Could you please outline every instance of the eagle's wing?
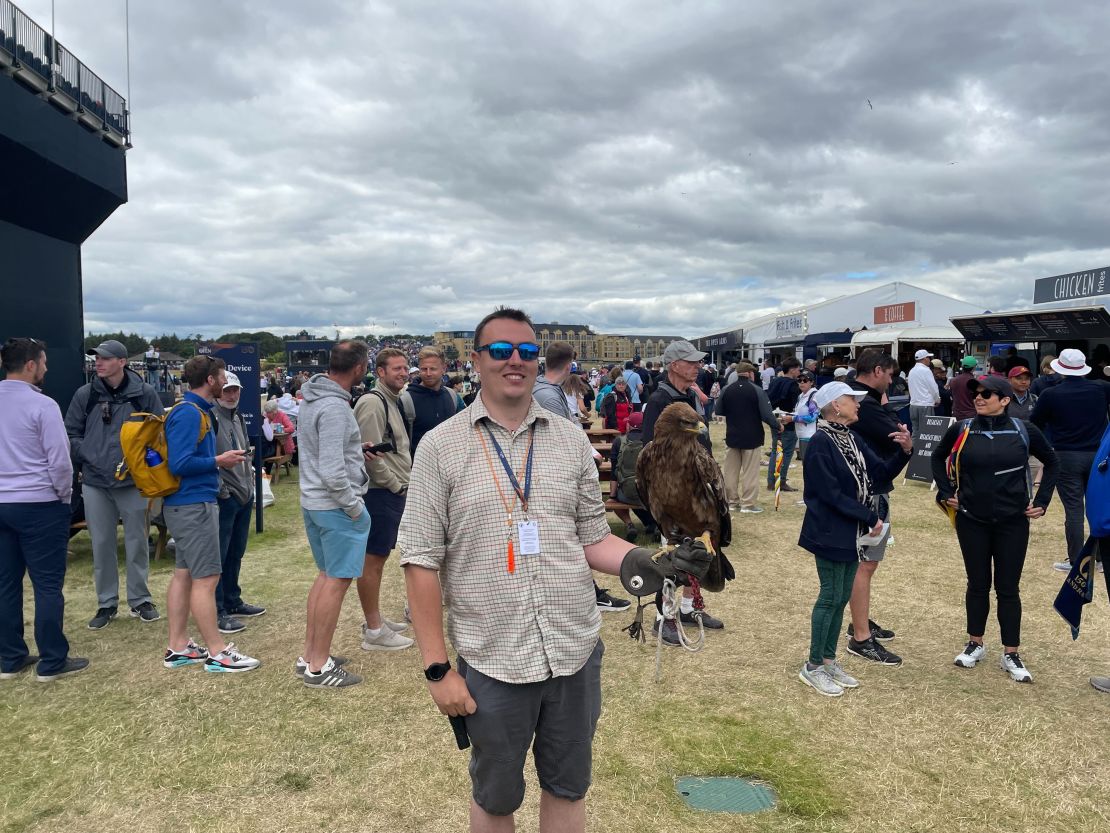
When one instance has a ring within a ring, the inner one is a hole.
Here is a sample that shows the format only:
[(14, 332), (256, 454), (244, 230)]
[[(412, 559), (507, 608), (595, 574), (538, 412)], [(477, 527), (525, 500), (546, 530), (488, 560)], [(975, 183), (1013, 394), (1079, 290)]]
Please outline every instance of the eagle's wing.
[(696, 460), (698, 479), (703, 483), (708, 504), (716, 514), (715, 528), (711, 528), (713, 542), (716, 552), (707, 574), (702, 583), (705, 589), (716, 592), (722, 590), (726, 582), (735, 578), (735, 571), (722, 549), (731, 543), (732, 528), (723, 475), (719, 466), (709, 453), (699, 445)]
[(643, 447), (636, 461), (636, 475), (637, 489), (641, 502), (645, 508), (655, 516), (651, 501), (651, 476), (653, 468), (653, 460), (656, 455), (656, 446), (650, 442)]

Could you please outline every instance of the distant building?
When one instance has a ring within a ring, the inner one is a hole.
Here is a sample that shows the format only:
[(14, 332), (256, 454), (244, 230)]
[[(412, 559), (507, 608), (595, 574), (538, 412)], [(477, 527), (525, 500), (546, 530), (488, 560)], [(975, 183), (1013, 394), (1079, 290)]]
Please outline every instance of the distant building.
[[(586, 366), (624, 362), (639, 354), (645, 361), (660, 358), (667, 344), (684, 336), (601, 334), (595, 333), (589, 325), (551, 322), (534, 324), (538, 344), (543, 352), (554, 342), (566, 342), (576, 351), (578, 362)], [(467, 361), (473, 349), (474, 330), (462, 331), (437, 331), (433, 336), (435, 344), (444, 350), (449, 345), (454, 347), (461, 361)]]

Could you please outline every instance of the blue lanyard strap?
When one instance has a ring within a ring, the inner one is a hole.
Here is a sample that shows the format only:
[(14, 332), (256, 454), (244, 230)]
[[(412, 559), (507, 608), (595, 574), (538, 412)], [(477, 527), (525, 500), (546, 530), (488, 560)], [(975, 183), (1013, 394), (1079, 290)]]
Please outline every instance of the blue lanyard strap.
[(485, 427), (490, 440), (517, 496), (520, 500), (523, 508), (527, 511), (528, 502), (531, 486), (533, 456), (535, 423), (531, 426), (525, 468), (525, 482), (523, 490), (504, 452), (487, 423)]

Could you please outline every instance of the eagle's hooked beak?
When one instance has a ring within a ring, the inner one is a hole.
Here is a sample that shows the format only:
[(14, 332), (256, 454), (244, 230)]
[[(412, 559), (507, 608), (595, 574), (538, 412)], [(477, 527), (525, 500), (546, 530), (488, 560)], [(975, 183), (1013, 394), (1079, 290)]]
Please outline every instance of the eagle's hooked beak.
[(682, 429), (687, 432), (702, 435), (708, 434), (708, 430), (707, 426), (703, 423), (699, 422), (698, 427), (695, 428), (691, 427)]

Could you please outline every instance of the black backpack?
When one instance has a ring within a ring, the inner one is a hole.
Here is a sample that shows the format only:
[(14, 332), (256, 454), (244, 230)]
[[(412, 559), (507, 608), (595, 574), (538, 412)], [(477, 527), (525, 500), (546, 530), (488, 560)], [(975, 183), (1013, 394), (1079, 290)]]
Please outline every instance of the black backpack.
[(630, 431), (621, 441), (613, 474), (617, 482), (620, 494), (628, 503), (637, 504), (642, 504), (636, 481), (636, 468), (638, 457), (644, 445), (638, 431), (635, 440)]

